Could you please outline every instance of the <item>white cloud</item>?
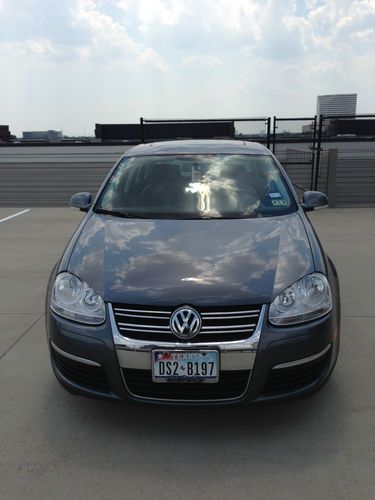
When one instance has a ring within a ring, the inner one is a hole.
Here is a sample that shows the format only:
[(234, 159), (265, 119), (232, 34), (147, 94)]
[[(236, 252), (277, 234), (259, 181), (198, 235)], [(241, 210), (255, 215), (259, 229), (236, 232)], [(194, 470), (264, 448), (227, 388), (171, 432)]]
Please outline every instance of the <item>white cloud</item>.
[(101, 59), (101, 62), (110, 62), (114, 59), (121, 58), (126, 66), (143, 65), (150, 65), (156, 69), (164, 71), (167, 67), (166, 63), (160, 55), (153, 49), (135, 41), (128, 33), (126, 27), (113, 18), (109, 15), (102, 12), (98, 9), (97, 3), (93, 0), (77, 0), (74, 12), (74, 20), (73, 24), (78, 28), (82, 27), (88, 31), (90, 35), (89, 46), (81, 47), (77, 52), (85, 58), (89, 56)]
[[(139, 23), (139, 27), (141, 31), (147, 31), (152, 28), (155, 24), (165, 26), (175, 26), (179, 24), (182, 16), (186, 10), (186, 4), (188, 3), (181, 0), (133, 0), (131, 6), (137, 10)], [(128, 2), (126, 7), (130, 8), (130, 3)], [(122, 4), (118, 3), (119, 7)]]
[(188, 67), (194, 68), (199, 67), (207, 67), (212, 68), (220, 66), (223, 64), (220, 58), (212, 55), (206, 54), (196, 54), (198, 55), (189, 56), (182, 58), (182, 64)]
[(11, 97), (2, 103), (2, 116), (16, 132), (30, 128), (52, 128), (62, 124), (68, 132), (92, 131), (95, 122), (106, 121), (129, 122), (137, 120), (141, 114), (150, 117), (198, 117), (314, 114), (316, 97), (320, 93), (358, 92), (358, 111), (375, 112), (373, 92), (375, 85), (375, 0), (223, 0), (66, 0), (62, 2), (39, 0), (37, 9), (35, 0), (0, 1), (0, 70), (2, 75), (2, 89)]
[(366, 30), (354, 32), (351, 36), (352, 39), (357, 39), (362, 42), (371, 43), (375, 44), (375, 29), (364, 29)]

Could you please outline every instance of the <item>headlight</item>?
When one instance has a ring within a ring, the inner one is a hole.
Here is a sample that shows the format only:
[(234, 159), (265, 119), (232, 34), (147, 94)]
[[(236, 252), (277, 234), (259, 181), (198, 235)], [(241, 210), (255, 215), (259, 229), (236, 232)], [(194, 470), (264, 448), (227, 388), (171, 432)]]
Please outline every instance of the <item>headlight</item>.
[(67, 272), (63, 272), (57, 276), (53, 287), (51, 299), (51, 309), (56, 313), (66, 318), (82, 323), (97, 325), (104, 322), (106, 317), (105, 305), (102, 298), (90, 287), (76, 276)]
[(283, 291), (275, 298), (271, 304), (269, 312), (269, 321), (275, 325), (289, 325), (303, 322), (318, 318), (328, 313), (332, 308), (332, 302), (330, 288), (326, 276), (320, 273), (313, 273), (304, 277)]

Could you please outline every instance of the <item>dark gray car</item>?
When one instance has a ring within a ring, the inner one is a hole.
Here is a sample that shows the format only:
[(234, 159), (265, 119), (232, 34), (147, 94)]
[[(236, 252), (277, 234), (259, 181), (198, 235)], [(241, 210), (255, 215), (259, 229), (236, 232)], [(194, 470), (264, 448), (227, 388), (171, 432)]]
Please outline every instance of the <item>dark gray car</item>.
[(338, 278), (334, 265), (324, 253), (305, 212), (328, 204), (323, 193), (305, 192), (302, 204), (277, 159), (264, 147), (255, 143), (222, 140), (198, 141), (152, 143), (131, 148), (115, 165), (93, 202), (89, 193), (80, 193), (72, 198), (71, 205), (88, 212), (52, 273), (47, 292), (47, 332), (53, 369), (60, 383), (71, 392), (108, 399), (180, 404), (225, 404), (258, 402), (308, 396), (320, 388), (330, 375), (338, 356), (340, 307)]

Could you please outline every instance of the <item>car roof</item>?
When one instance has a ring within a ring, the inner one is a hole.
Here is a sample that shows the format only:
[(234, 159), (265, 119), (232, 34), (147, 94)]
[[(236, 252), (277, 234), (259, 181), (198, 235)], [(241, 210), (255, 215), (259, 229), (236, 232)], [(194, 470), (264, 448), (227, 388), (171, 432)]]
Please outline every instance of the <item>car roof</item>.
[(131, 148), (125, 153), (124, 157), (135, 156), (146, 156), (166, 154), (250, 154), (271, 155), (270, 151), (265, 147), (259, 143), (236, 140), (176, 140), (172, 141), (154, 142), (141, 144)]

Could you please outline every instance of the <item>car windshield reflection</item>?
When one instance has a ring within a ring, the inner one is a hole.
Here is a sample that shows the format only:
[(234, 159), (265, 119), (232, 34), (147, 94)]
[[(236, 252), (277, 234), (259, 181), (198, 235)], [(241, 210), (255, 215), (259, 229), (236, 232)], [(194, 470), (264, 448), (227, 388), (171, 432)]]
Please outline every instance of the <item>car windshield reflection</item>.
[(263, 155), (220, 155), (171, 155), (124, 158), (108, 182), (96, 206), (94, 211), (122, 217), (172, 218), (239, 218), (258, 217), (287, 214), (296, 210), (295, 203), (272, 157)]

